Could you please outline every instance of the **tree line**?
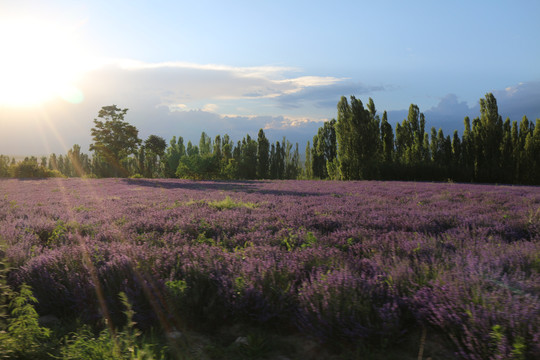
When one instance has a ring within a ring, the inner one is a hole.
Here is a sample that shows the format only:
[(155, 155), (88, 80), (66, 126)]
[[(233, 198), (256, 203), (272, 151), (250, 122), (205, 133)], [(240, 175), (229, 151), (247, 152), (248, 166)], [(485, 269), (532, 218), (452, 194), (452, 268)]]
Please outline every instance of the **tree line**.
[(272, 143), (267, 139), (263, 129), (259, 130), (257, 139), (251, 138), (249, 134), (236, 143), (227, 135), (217, 135), (213, 140), (203, 131), (198, 144), (173, 136), (169, 143), (158, 135), (151, 135), (144, 141), (139, 138), (137, 128), (124, 120), (128, 109), (121, 109), (114, 105), (101, 107), (91, 132), (93, 142), (89, 148), (93, 156), (82, 153), (79, 145), (75, 145), (64, 155), (53, 154), (40, 159), (29, 157), (18, 163), (6, 156), (0, 155), (0, 177), (44, 177), (57, 176), (173, 178), (200, 179), (327, 179), (338, 180), (403, 180), (481, 182), (524, 184), (540, 184), (540, 119), (536, 119), (536, 125), (524, 116), (520, 122), (502, 119), (498, 112), (497, 100), (489, 92), (480, 102), (480, 116), (471, 120), (466, 116), (462, 136), (455, 130), (452, 136), (444, 134), (443, 129), (426, 131), (426, 119), (417, 106), (411, 103), (407, 118), (393, 128), (388, 121), (386, 110), (380, 118), (371, 97), (365, 107), (359, 99), (342, 97), (337, 106), (337, 118), (324, 123), (306, 147), (304, 160), (300, 156), (298, 143), (293, 145), (286, 138)]
[(480, 102), (480, 116), (470, 121), (469, 117), (464, 118), (464, 131), (462, 137), (456, 129), (452, 135), (445, 135), (442, 129), (436, 130), (433, 126), (428, 133), (425, 128), (426, 120), (417, 105), (411, 104), (407, 118), (393, 128), (388, 122), (386, 110), (379, 118), (371, 97), (365, 107), (360, 100), (352, 96), (349, 103), (343, 96), (338, 104), (337, 119), (325, 123), (314, 137), (312, 145), (306, 147), (306, 168), (311, 169), (310, 176), (314, 178), (351, 180), (366, 179), (389, 180), (403, 180), (479, 182), (521, 184), (540, 184), (540, 118), (534, 125), (525, 115), (519, 123), (508, 118), (504, 122), (498, 112), (497, 102), (493, 94), (489, 93)]
[(266, 137), (263, 128), (259, 130), (257, 139), (252, 139), (248, 133), (242, 140), (235, 143), (227, 134), (216, 136), (213, 141), (206, 133), (202, 132), (198, 145), (189, 141), (185, 143), (183, 137), (173, 136), (168, 145), (163, 137), (151, 135), (144, 141), (139, 138), (137, 128), (124, 120), (128, 110), (112, 105), (102, 107), (91, 130), (92, 140), (89, 150), (93, 152), (91, 157), (81, 152), (81, 147), (77, 144), (64, 155), (52, 154), (39, 160), (35, 157), (28, 157), (18, 163), (6, 156), (0, 155), (0, 177), (51, 177), (56, 176), (79, 177), (119, 177), (209, 179), (296, 179), (301, 176), (303, 163), (300, 157), (298, 142), (294, 146), (285, 138), (272, 144)]

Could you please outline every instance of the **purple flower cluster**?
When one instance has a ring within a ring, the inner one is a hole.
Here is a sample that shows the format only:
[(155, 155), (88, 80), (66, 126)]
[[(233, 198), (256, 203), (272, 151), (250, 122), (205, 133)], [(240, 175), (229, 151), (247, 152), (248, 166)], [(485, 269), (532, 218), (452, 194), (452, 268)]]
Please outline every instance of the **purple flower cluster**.
[(540, 187), (391, 182), (252, 181), (239, 182), (125, 179), (51, 179), (47, 180), (0, 180), (0, 241), (6, 245), (5, 257), (14, 268), (8, 277), (13, 285), (30, 284), (39, 302), (38, 311), (59, 316), (78, 316), (85, 321), (122, 320), (122, 308), (117, 296), (121, 290), (127, 294), (141, 326), (204, 326), (210, 329), (230, 320), (294, 327), (323, 341), (368, 342), (397, 339), (411, 327), (424, 326), (447, 337), (461, 357), (470, 359), (505, 358), (534, 358), (540, 355)]

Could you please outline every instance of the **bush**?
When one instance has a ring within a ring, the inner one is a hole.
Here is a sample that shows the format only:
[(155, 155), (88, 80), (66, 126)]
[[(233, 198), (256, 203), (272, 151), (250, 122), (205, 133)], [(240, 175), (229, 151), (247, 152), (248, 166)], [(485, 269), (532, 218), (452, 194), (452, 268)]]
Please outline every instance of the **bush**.
[[(121, 301), (126, 309), (124, 313), (127, 319), (127, 325), (116, 333), (112, 330), (107, 328), (100, 332), (96, 338), (89, 327), (85, 326), (81, 328), (70, 337), (65, 339), (65, 344), (61, 350), (63, 359), (96, 359), (94, 360), (109, 359), (113, 360), (118, 359), (156, 359), (158, 358), (154, 352), (151, 344), (144, 343), (140, 340), (141, 332), (135, 328), (136, 323), (133, 320), (134, 313), (124, 293), (120, 293), (119, 296)], [(163, 354), (159, 357), (163, 359)]]
[(27, 158), (21, 162), (11, 165), (9, 169), (9, 173), (11, 177), (20, 178), (37, 178), (60, 177), (64, 177), (59, 171), (55, 170), (51, 170), (45, 167), (39, 165), (31, 159)]
[(9, 306), (10, 312), (10, 316), (8, 320), (7, 332), (0, 332), (0, 353), (19, 359), (29, 359), (42, 358), (46, 353), (46, 341), (50, 336), (50, 330), (39, 326), (38, 319), (39, 317), (33, 305), (37, 301), (33, 295), (30, 287), (26, 285), (22, 285), (19, 292), (14, 292)]

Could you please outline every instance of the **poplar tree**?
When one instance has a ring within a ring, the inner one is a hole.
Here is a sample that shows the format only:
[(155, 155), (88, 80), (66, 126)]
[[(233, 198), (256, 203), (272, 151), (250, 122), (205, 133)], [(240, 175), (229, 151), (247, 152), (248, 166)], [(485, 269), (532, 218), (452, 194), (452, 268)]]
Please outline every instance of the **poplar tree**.
[(457, 130), (455, 130), (453, 134), (452, 142), (451, 145), (452, 161), (453, 171), (457, 171), (462, 163), (462, 150), (461, 141)]
[(329, 163), (333, 163), (337, 155), (337, 144), (335, 124), (336, 126), (336, 120), (332, 118), (332, 120), (325, 122), (323, 126), (318, 129), (318, 131), (313, 140), (312, 156), (315, 166), (314, 171), (314, 175), (319, 178), (324, 179), (328, 178), (328, 169)]
[(308, 139), (305, 151), (305, 160), (304, 164), (305, 178), (308, 179), (312, 179), (313, 175), (312, 170), (311, 149), (311, 147), (310, 142)]
[(471, 181), (473, 176), (474, 166), (474, 145), (471, 130), (470, 118), (465, 116), (464, 121), (464, 130), (462, 138), (462, 149), (463, 169), (466, 182), (467, 181)]
[(78, 144), (74, 144), (72, 148), (73, 149), (68, 150), (68, 155), (67, 155), (70, 160), (72, 166), (71, 173), (67, 176), (71, 176), (80, 177), (86, 174), (86, 169), (84, 168), (83, 159), (81, 152), (81, 148)]
[(481, 161), (478, 165), (479, 177), (479, 181), (495, 181), (499, 173), (498, 169), (500, 161), (500, 145), (502, 138), (502, 119), (498, 112), (497, 102), (492, 93), (487, 93), (484, 99), (480, 99), (480, 110), (481, 114), (478, 133), (480, 147), (478, 150), (482, 153)]
[(540, 184), (540, 119), (536, 119), (536, 124), (533, 131), (532, 138), (531, 148), (530, 150), (532, 159), (531, 164), (532, 162), (532, 170), (533, 174), (531, 177), (532, 179), (531, 184)]
[(325, 164), (323, 155), (319, 151), (319, 136), (315, 135), (313, 138), (313, 146), (311, 149), (311, 163), (312, 173), (313, 177), (320, 179), (325, 179)]
[(264, 179), (268, 178), (269, 164), (269, 158), (270, 144), (264, 133), (263, 129), (260, 129), (258, 133), (257, 146), (257, 178)]
[(338, 145), (339, 170), (342, 179), (347, 180), (355, 178), (354, 174), (355, 170), (354, 163), (355, 158), (354, 149), (357, 142), (356, 132), (354, 128), (352, 113), (346, 97), (342, 96), (337, 106), (337, 114), (336, 133)]
[(407, 146), (408, 141), (406, 131), (399, 122), (396, 124), (395, 139), (395, 155), (394, 159), (395, 163), (405, 163), (405, 153)]
[(276, 142), (275, 151), (275, 178), (278, 179), (283, 179), (285, 165), (284, 164), (284, 153), (283, 148), (279, 141)]
[(501, 179), (506, 183), (512, 183), (514, 179), (513, 178), (515, 174), (515, 164), (513, 161), (512, 134), (511, 127), (511, 122), (509, 118), (507, 118), (504, 123), (503, 126), (502, 140), (500, 145), (501, 157), (501, 162), (500, 166), (501, 170)]
[(213, 149), (212, 153), (213, 155), (220, 164), (222, 160), (222, 145), (221, 136), (219, 135), (217, 135), (214, 140)]
[(269, 175), (270, 179), (276, 179), (277, 177), (277, 163), (276, 152), (276, 148), (274, 143), (272, 143), (271, 146), (269, 160), (270, 164), (269, 169)]
[(392, 128), (387, 119), (387, 112), (384, 110), (381, 123), (381, 132), (382, 154), (382, 158), (383, 162), (387, 163), (391, 162), (393, 158), (394, 148), (394, 136)]
[(202, 156), (208, 155), (212, 153), (212, 141), (210, 137), (203, 131), (200, 138), (199, 143), (199, 154)]
[(239, 165), (239, 177), (245, 179), (256, 179), (257, 175), (257, 142), (255, 141), (247, 134), (245, 138), (242, 140), (241, 147)]

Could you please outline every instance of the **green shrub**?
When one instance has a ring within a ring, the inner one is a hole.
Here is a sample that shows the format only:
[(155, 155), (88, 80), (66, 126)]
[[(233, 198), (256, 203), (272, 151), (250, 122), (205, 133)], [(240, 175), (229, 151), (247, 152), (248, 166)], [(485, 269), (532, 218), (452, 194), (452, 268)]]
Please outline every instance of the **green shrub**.
[(61, 348), (62, 359), (86, 359), (95, 360), (135, 359), (140, 360), (164, 358), (163, 353), (156, 355), (153, 350), (153, 345), (142, 341), (141, 336), (141, 332), (135, 327), (136, 323), (133, 320), (134, 312), (124, 292), (118, 295), (126, 309), (124, 313), (127, 319), (126, 326), (118, 331), (107, 328), (101, 331), (96, 338), (88, 326), (84, 326), (70, 336), (65, 339), (65, 345)]
[(7, 321), (7, 331), (0, 332), (0, 353), (6, 356), (19, 359), (31, 359), (42, 358), (46, 353), (46, 342), (50, 337), (50, 330), (46, 328), (39, 326), (38, 319), (39, 317), (33, 305), (38, 302), (33, 295), (29, 286), (23, 284), (19, 292), (12, 292), (11, 300), (9, 304), (10, 315)]
[(37, 178), (60, 177), (64, 177), (60, 172), (56, 170), (52, 170), (45, 167), (39, 165), (31, 159), (26, 159), (10, 166), (8, 172), (11, 177), (20, 178)]
[(231, 198), (230, 196), (226, 196), (226, 198), (220, 201), (210, 201), (209, 200), (208, 205), (219, 210), (227, 209), (231, 209), (244, 207), (249, 208), (253, 208), (257, 207), (257, 204), (249, 202), (236, 201)]

